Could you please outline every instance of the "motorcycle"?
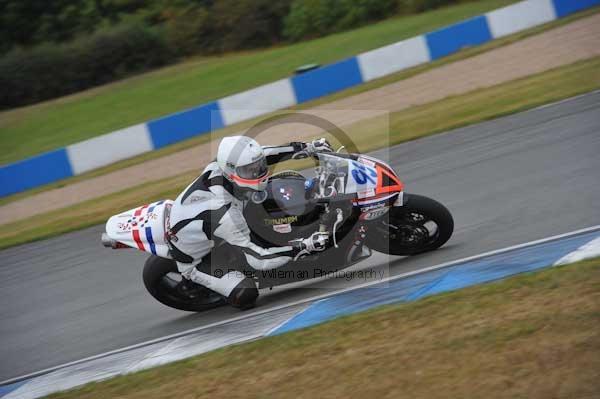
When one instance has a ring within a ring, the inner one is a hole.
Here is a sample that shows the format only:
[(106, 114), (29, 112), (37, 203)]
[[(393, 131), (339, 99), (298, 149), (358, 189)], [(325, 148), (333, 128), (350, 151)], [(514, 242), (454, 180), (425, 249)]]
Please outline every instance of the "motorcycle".
[[(283, 171), (270, 176), (265, 191), (252, 193), (243, 212), (254, 239), (266, 247), (285, 246), (294, 240), (308, 236), (316, 231), (328, 232), (330, 238), (325, 251), (309, 253), (300, 252), (294, 260), (277, 269), (259, 271), (249, 266), (241, 253), (225, 243), (216, 244), (210, 255), (213, 276), (222, 277), (233, 271), (243, 274), (245, 281), (252, 281), (258, 290), (327, 275), (347, 268), (371, 256), (373, 250), (392, 255), (410, 256), (437, 249), (448, 241), (453, 232), (454, 221), (451, 214), (443, 204), (425, 196), (405, 193), (403, 184), (391, 167), (381, 160), (361, 154), (343, 153), (338, 152), (318, 153), (314, 177), (306, 177), (297, 171)], [(164, 200), (136, 208), (111, 217), (106, 224), (106, 232), (102, 236), (103, 245), (114, 249), (135, 248), (152, 254), (144, 264), (143, 281), (148, 292), (161, 303), (180, 310), (197, 312), (228, 304), (229, 298), (213, 290), (199, 285), (192, 295), (183, 288), (182, 278), (170, 253), (170, 240), (178, 239), (169, 234), (169, 215), (173, 200)], [(235, 304), (242, 308), (252, 307), (256, 298), (252, 296), (248, 303)]]

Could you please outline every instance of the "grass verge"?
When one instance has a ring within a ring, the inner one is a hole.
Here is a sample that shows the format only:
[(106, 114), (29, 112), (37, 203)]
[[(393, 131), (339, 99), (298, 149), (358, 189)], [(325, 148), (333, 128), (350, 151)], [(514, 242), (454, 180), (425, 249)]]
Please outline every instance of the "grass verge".
[[(346, 131), (357, 145), (360, 151), (364, 152), (491, 119), (576, 95), (600, 88), (600, 56), (536, 75), (442, 100), (391, 114), (389, 129), (387, 121), (377, 120), (366, 120), (349, 127)], [(104, 222), (113, 214), (123, 210), (132, 208), (140, 204), (164, 198), (175, 198), (182, 189), (196, 176), (197, 172), (188, 172), (173, 178), (169, 178), (131, 188), (127, 190), (84, 202), (75, 206), (39, 215), (2, 226), (0, 233), (0, 249), (53, 236)]]
[[(572, 22), (576, 20), (596, 13), (600, 11), (600, 6), (543, 25), (490, 42), (484, 45), (468, 48), (448, 57), (403, 71), (327, 96), (296, 106), (291, 108), (296, 110), (306, 109), (390, 84), (441, 66), (477, 55), (512, 43), (525, 38)], [(150, 160), (168, 155), (196, 145), (202, 144), (216, 138), (244, 130), (271, 115), (267, 115), (236, 124), (220, 130), (209, 135), (201, 135), (180, 143), (134, 157), (76, 176), (42, 186), (23, 192), (0, 198), (0, 205), (15, 201), (37, 193), (64, 186), (93, 177), (102, 175)], [(0, 113), (0, 144), (2, 139), (2, 117)]]
[(91, 383), (79, 389), (52, 395), (53, 399), (90, 397), (99, 398), (147, 399), (169, 397), (283, 398), (314, 397), (509, 398), (573, 398), (594, 397), (600, 390), (600, 259), (596, 259), (430, 297), (413, 303), (386, 306), (302, 330), (222, 349), (175, 363), (98, 383)]

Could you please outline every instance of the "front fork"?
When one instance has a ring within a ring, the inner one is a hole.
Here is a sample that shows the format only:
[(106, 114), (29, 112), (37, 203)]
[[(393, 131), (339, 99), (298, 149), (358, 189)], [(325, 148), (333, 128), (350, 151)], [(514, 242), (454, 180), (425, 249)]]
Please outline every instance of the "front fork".
[(356, 231), (355, 235), (354, 240), (348, 251), (346, 259), (346, 263), (355, 263), (359, 261), (370, 257), (372, 253), (370, 249), (365, 244), (366, 239), (367, 235), (367, 227), (365, 224), (361, 224)]

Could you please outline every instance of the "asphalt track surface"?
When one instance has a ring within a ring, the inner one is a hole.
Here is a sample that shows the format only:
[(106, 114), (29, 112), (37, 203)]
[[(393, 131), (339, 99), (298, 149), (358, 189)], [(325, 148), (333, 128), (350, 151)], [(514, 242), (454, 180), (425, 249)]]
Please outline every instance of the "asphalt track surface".
[[(452, 211), (456, 223), (454, 236), (442, 249), (415, 257), (389, 259), (378, 253), (357, 267), (384, 271), (390, 276), (477, 254), (598, 224), (600, 218), (600, 91), (541, 108), (396, 146), (373, 154), (389, 161), (406, 185), (406, 191), (430, 196), (444, 203)], [(0, 312), (0, 381), (79, 359), (240, 315), (239, 310), (225, 307), (199, 314), (185, 313), (165, 307), (147, 294), (141, 280), (141, 272), (146, 255), (137, 251), (112, 251), (101, 247), (99, 239), (103, 225), (39, 242), (0, 251), (0, 290), (2, 301)], [(361, 283), (365, 280), (339, 278), (315, 281), (293, 288), (277, 288), (260, 296), (259, 310)]]

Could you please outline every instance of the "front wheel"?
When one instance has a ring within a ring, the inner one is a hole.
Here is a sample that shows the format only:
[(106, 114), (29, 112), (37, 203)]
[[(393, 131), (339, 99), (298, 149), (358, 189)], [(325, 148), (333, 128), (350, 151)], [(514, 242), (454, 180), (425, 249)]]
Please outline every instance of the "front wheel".
[(182, 278), (177, 269), (176, 262), (172, 260), (159, 257), (154, 255), (149, 257), (145, 263), (143, 273), (143, 281), (146, 288), (151, 295), (160, 302), (167, 306), (184, 311), (199, 312), (227, 304), (227, 299), (217, 293), (199, 285), (190, 282), (188, 283), (197, 286), (195, 290), (183, 289)]
[(428, 197), (413, 194), (405, 195), (405, 204), (400, 207), (392, 207), (387, 216), (373, 222), (368, 235), (367, 244), (371, 249), (388, 254), (404, 256), (417, 254), (437, 249), (447, 242), (453, 233), (454, 223), (452, 216), (446, 207), (440, 203)]

